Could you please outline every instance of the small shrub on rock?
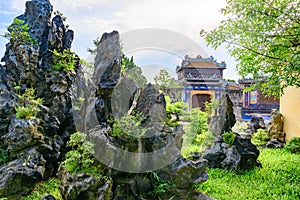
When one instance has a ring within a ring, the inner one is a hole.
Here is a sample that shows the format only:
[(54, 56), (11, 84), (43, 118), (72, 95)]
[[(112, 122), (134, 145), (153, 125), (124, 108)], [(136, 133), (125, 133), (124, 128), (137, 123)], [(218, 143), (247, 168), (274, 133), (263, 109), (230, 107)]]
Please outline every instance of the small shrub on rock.
[(53, 54), (53, 65), (54, 69), (60, 71), (58, 70), (72, 71), (75, 69), (76, 61), (77, 63), (77, 58), (74, 52), (70, 51), (71, 50), (66, 49), (61, 52), (60, 52), (55, 49), (52, 51), (51, 51)]
[(232, 145), (234, 143), (235, 135), (233, 132), (224, 132), (222, 136), (225, 143), (230, 144), (228, 145)]
[(16, 118), (28, 120), (29, 119), (36, 118), (37, 114), (41, 110), (37, 107), (43, 103), (43, 100), (40, 98), (36, 98), (35, 94), (34, 96), (35, 90), (32, 88), (28, 88), (22, 95), (18, 95), (18, 102), (16, 108)]
[(267, 133), (264, 129), (258, 129), (257, 132), (255, 132), (252, 136), (251, 142), (254, 144), (258, 146), (265, 145), (269, 139), (269, 137)]
[(122, 137), (130, 139), (130, 138), (135, 137), (139, 137), (144, 136), (148, 129), (141, 126), (143, 121), (145, 120), (145, 118), (142, 113), (140, 113), (135, 115), (134, 114), (132, 115), (123, 116), (112, 121), (113, 125), (112, 126), (112, 136), (115, 137)]
[(180, 121), (180, 117), (185, 113), (185, 109), (187, 108), (187, 104), (183, 102), (178, 102), (172, 103), (171, 100), (170, 96), (165, 96), (166, 103), (167, 121), (166, 120), (167, 125), (172, 126), (178, 126), (178, 121)]
[(69, 147), (72, 149), (68, 152), (67, 152), (65, 161), (62, 162), (62, 164), (69, 172), (73, 173), (77, 173), (84, 172), (92, 174), (98, 174), (100, 171), (100, 165), (97, 161), (93, 156), (94, 152), (94, 144), (86, 139), (86, 134), (81, 132), (77, 132), (73, 134), (72, 134), (69, 141), (67, 143), (67, 147)]
[(30, 29), (27, 23), (26, 24), (24, 20), (17, 19), (19, 18), (14, 18), (13, 23), (13, 24), (6, 28), (9, 30), (4, 35), (5, 38), (9, 39), (11, 43), (15, 44), (24, 43), (37, 43), (37, 41), (32, 38), (29, 33), (29, 29)]

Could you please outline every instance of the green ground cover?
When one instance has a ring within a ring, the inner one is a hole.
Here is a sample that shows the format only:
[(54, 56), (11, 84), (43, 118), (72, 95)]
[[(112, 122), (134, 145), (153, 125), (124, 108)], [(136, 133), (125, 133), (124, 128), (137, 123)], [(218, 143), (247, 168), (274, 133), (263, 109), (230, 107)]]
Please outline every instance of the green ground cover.
[[(218, 200), (241, 200), (248, 199), (252, 200), (256, 199), (263, 200), (291, 200), (300, 199), (300, 154), (293, 154), (284, 149), (262, 149), (259, 159), (263, 167), (248, 171), (240, 171), (236, 172), (219, 169), (207, 169), (209, 176), (209, 180), (204, 183), (195, 186), (197, 190), (202, 192)], [(24, 198), (24, 200), (31, 199), (39, 199), (45, 195), (50, 194), (54, 195), (57, 199), (61, 199), (58, 188), (60, 183), (58, 179), (50, 179), (49, 181), (38, 183), (30, 196)]]
[(36, 184), (34, 189), (31, 194), (31, 195), (28, 196), (23, 198), (22, 200), (39, 200), (45, 196), (49, 194), (53, 195), (57, 200), (62, 200), (61, 193), (60, 195), (59, 189), (60, 181), (56, 178), (52, 178), (45, 182), (41, 182)]
[(293, 154), (284, 149), (262, 149), (258, 160), (260, 161), (263, 167), (261, 168), (256, 168), (250, 171), (243, 171), (235, 172), (218, 169), (207, 169), (209, 176), (209, 180), (204, 183), (199, 185), (195, 185), (196, 189), (218, 200), (242, 200), (246, 199), (275, 200), (291, 200), (300, 199), (300, 154)]

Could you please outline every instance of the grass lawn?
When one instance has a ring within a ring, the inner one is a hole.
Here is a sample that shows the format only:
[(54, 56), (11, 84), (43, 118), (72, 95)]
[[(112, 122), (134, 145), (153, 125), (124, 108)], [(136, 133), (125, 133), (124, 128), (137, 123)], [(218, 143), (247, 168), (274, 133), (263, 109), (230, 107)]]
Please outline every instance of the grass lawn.
[(283, 149), (262, 149), (258, 160), (260, 161), (263, 167), (261, 168), (256, 168), (250, 171), (243, 171), (235, 172), (218, 169), (207, 169), (209, 176), (209, 180), (199, 185), (196, 185), (196, 189), (218, 200), (242, 200), (247, 199), (251, 200), (255, 199), (276, 200), (293, 200), (300, 199), (300, 154), (293, 154)]

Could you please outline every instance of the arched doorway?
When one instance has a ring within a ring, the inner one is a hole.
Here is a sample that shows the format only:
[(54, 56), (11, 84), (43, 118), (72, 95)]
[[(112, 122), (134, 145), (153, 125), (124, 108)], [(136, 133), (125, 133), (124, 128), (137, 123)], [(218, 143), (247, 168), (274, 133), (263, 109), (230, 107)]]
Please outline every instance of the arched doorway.
[(192, 108), (199, 108), (203, 111), (205, 111), (205, 104), (203, 103), (207, 102), (210, 102), (211, 100), (211, 95), (207, 94), (196, 94), (192, 96)]

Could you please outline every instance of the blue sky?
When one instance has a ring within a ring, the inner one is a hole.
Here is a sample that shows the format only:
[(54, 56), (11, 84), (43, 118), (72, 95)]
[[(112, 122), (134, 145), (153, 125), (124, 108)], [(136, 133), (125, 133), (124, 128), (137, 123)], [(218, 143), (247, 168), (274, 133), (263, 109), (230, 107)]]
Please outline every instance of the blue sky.
[[(188, 1), (176, 0), (96, 0), (49, 0), (56, 10), (61, 11), (67, 18), (67, 23), (75, 32), (75, 37), (72, 48), (78, 55), (84, 59), (90, 57), (85, 49), (92, 46), (92, 40), (102, 35), (102, 33), (117, 30), (121, 33), (122, 42), (125, 48), (130, 45), (127, 39), (122, 38), (123, 35), (132, 35), (142, 29), (147, 29), (149, 34), (140, 35), (144, 40), (148, 41), (151, 36), (151, 30), (165, 30), (168, 38), (172, 38), (173, 44), (162, 47), (166, 49), (156, 48), (140, 48), (135, 51), (128, 52), (128, 56), (133, 56), (138, 65), (143, 66), (163, 66), (171, 71), (175, 69), (177, 65), (180, 65), (181, 59), (184, 53), (189, 53), (192, 57), (201, 54), (204, 58), (212, 55), (220, 62), (224, 60), (227, 64), (227, 68), (224, 72), (225, 78), (236, 78), (235, 65), (235, 61), (229, 56), (224, 48), (220, 48), (215, 51), (207, 47), (204, 40), (200, 38), (199, 33), (201, 29), (211, 30), (220, 24), (220, 21), (224, 19), (219, 10), (226, 5), (225, 0), (190, 0)], [(7, 27), (12, 21), (14, 17), (24, 13), (26, 0), (1, 0), (0, 5), (0, 34), (3, 35)], [(0, 56), (3, 57), (7, 40), (1, 36), (0, 41)], [(179, 49), (187, 47), (191, 47), (195, 52), (187, 52)], [(186, 41), (190, 42), (191, 46), (179, 41)], [(158, 41), (163, 43), (165, 39), (160, 37)]]

